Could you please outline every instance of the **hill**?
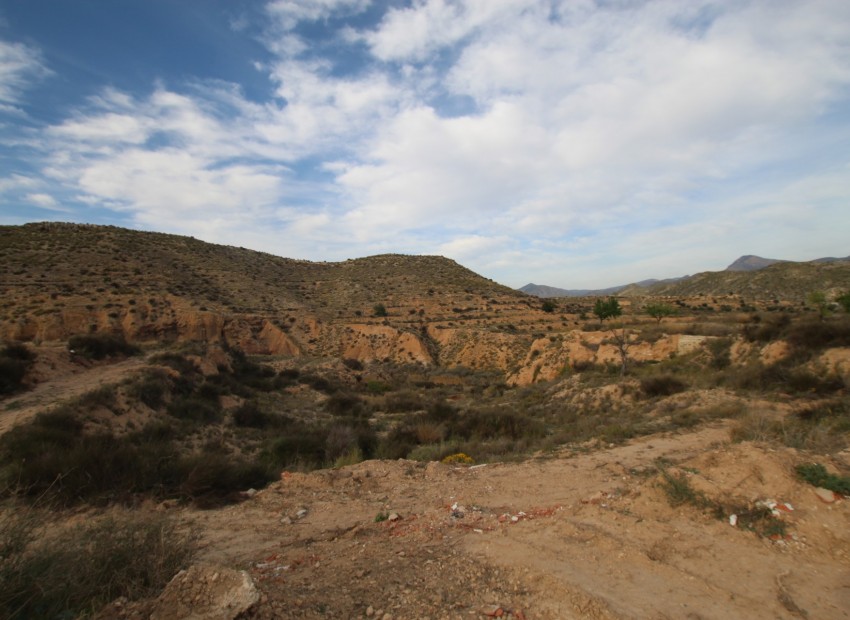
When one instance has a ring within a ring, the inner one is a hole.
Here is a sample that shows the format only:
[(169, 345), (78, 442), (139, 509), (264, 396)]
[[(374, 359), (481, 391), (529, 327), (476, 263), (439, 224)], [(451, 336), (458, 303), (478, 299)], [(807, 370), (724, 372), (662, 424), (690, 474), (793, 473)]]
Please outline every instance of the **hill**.
[(776, 259), (764, 258), (752, 255), (746, 255), (740, 257), (727, 267), (725, 271), (755, 271), (783, 261)]
[(530, 283), (517, 290), (527, 294), (542, 298), (573, 297), (598, 296), (614, 294), (626, 287), (624, 286), (617, 286), (604, 289), (564, 289), (543, 285), (538, 285)]
[(671, 284), (658, 284), (649, 287), (637, 294), (669, 296), (710, 296), (737, 295), (749, 299), (769, 300), (773, 299), (799, 303), (805, 301), (807, 294), (812, 291), (822, 291), (833, 297), (850, 289), (850, 261), (841, 261), (800, 263), (788, 262), (779, 262), (754, 271), (729, 271), (700, 273), (682, 281)]
[[(842, 258), (826, 257), (803, 263), (746, 255), (738, 258), (722, 272), (705, 272), (692, 276), (685, 276), (661, 280), (649, 279), (629, 284), (601, 289), (582, 289), (578, 290), (564, 289), (544, 285), (528, 284), (517, 290), (542, 298), (567, 297), (598, 297), (611, 295), (636, 296), (654, 295), (699, 296), (730, 294), (753, 296), (758, 299), (770, 299), (777, 298), (792, 301), (802, 301), (809, 290), (831, 290), (835, 292), (842, 287), (845, 279), (834, 271), (822, 272), (815, 268), (806, 271), (806, 276), (813, 279), (807, 284), (796, 277), (796, 270), (791, 269), (792, 279), (782, 284), (783, 275), (775, 275), (772, 271), (770, 276), (750, 280), (746, 275), (740, 277), (732, 274), (750, 274), (781, 263), (800, 265), (817, 265), (849, 262), (850, 257)], [(798, 285), (805, 285), (802, 291)]]
[[(298, 261), (174, 236), (112, 228), (44, 224), (0, 229), (0, 542), (0, 616), (14, 619), (94, 614), (97, 620), (192, 617), (255, 620), (282, 618), (464, 618), (799, 617), (840, 617), (845, 610), (850, 478), (850, 314), (841, 310), (823, 317), (805, 303), (729, 295), (666, 298), (670, 316), (650, 317), (645, 297), (621, 298), (617, 322), (592, 319), (593, 298), (542, 301), (498, 285), (444, 258), (385, 255), (334, 263)], [(756, 272), (727, 272), (725, 277), (754, 278), (769, 274), (792, 291), (847, 264), (776, 264)]]

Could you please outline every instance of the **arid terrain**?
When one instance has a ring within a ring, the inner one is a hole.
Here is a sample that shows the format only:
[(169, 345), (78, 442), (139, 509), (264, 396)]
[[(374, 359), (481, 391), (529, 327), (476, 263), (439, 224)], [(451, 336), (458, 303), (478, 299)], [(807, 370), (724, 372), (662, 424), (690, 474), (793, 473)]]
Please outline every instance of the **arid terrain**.
[(443, 258), (388, 255), (334, 263), (309, 263), (177, 237), (105, 227), (43, 224), (0, 229), (0, 491), (0, 617), (194, 618), (848, 618), (850, 612), (850, 316), (843, 301), (850, 286), (848, 262), (774, 265), (752, 272), (700, 276), (657, 294), (630, 291), (617, 297), (617, 313), (599, 317), (596, 298), (543, 300), (508, 289)]

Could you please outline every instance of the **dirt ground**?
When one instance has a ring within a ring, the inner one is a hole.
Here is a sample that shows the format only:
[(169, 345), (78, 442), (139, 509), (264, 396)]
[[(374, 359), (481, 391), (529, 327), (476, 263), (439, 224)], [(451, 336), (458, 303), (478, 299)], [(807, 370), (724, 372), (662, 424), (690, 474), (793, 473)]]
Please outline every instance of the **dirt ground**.
[[(241, 619), (303, 618), (462, 619), (497, 617), (544, 620), (578, 618), (804, 618), (817, 619), (850, 618), (850, 501), (839, 498), (828, 504), (795, 476), (794, 466), (811, 458), (792, 449), (747, 443), (730, 444), (730, 422), (717, 422), (701, 428), (640, 438), (618, 446), (590, 446), (543, 455), (520, 462), (466, 466), (408, 461), (368, 461), (352, 466), (309, 473), (284, 472), (280, 480), (236, 505), (208, 511), (164, 505), (144, 509), (166, 510), (202, 540), (199, 562), (246, 571), (259, 593), (259, 600)], [(104, 367), (86, 368), (57, 354), (50, 370), (56, 378), (8, 401), (0, 416), (0, 433), (43, 408), (45, 404), (121, 380), (146, 364), (143, 359), (131, 359)], [(673, 508), (661, 487), (659, 464), (714, 501), (743, 504), (772, 500), (788, 508), (779, 512), (786, 534), (766, 538), (729, 523), (729, 518), (686, 504)], [(172, 618), (155, 612), (155, 601), (109, 607), (98, 618)], [(193, 600), (212, 600), (225, 579), (191, 583), (193, 595), (184, 602), (190, 609)], [(817, 459), (832, 469), (850, 470), (850, 454), (847, 450), (831, 460)], [(191, 613), (186, 618), (230, 618)]]
[[(793, 475), (793, 466), (804, 458), (793, 450), (728, 443), (728, 427), (720, 423), (695, 432), (641, 438), (627, 445), (583, 453), (566, 452), (523, 462), (468, 467), (406, 461), (370, 461), (345, 468), (308, 473), (284, 473), (281, 480), (239, 505), (211, 511), (186, 510), (176, 514), (203, 539), (202, 560), (247, 569), (260, 592), (260, 602), (244, 617), (251, 618), (516, 618), (850, 618), (850, 501), (825, 503)], [(689, 505), (672, 509), (659, 485), (658, 458), (712, 497), (750, 501), (773, 499), (794, 509), (780, 514), (788, 528), (785, 537), (763, 538)]]
[(9, 398), (0, 406), (0, 434), (5, 433), (14, 426), (25, 422), (55, 403), (72, 399), (106, 385), (117, 383), (136, 373), (148, 363), (142, 357), (132, 357), (120, 361), (95, 363), (78, 358), (73, 359), (64, 347), (42, 347), (39, 351), (37, 366), (33, 374), (37, 380), (46, 377), (50, 379), (45, 381), (36, 383), (31, 390)]

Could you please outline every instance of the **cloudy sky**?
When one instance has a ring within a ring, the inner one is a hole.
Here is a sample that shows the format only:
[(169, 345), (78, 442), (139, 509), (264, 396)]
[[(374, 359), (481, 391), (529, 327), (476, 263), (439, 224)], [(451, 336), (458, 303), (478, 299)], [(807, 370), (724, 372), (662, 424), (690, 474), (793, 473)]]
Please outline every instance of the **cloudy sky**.
[(5, 0), (0, 6), (0, 224), (50, 220), (100, 223), (190, 235), (201, 239), (313, 260), (338, 260), (387, 252), (443, 255), (511, 287), (531, 282), (569, 288), (594, 288), (723, 268), (743, 253), (795, 260), (850, 255), (850, 4), (847, 0), (66, 0)]

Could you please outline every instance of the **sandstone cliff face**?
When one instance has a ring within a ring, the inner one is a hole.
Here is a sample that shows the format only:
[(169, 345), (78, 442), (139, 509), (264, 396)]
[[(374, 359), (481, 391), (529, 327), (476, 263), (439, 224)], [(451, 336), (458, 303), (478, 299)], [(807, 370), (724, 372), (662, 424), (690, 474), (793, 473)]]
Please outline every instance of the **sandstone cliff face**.
[[(620, 356), (609, 331), (568, 330), (548, 337), (532, 339), (528, 334), (493, 331), (483, 327), (452, 327), (441, 324), (408, 323), (399, 326), (389, 323), (333, 321), (304, 314), (284, 320), (248, 314), (225, 315), (183, 304), (177, 299), (162, 298), (122, 305), (116, 309), (67, 308), (57, 313), (34, 315), (1, 325), (0, 337), (9, 340), (65, 341), (72, 335), (94, 331), (120, 333), (134, 342), (177, 342), (200, 341), (235, 346), (250, 354), (294, 356), (325, 356), (339, 359), (352, 358), (364, 362), (376, 361), (496, 370), (504, 372), (508, 384), (520, 386), (554, 379), (563, 373), (590, 364), (620, 364)], [(629, 359), (635, 361), (662, 360), (702, 345), (704, 337), (671, 335), (652, 342), (633, 342), (628, 349)]]

